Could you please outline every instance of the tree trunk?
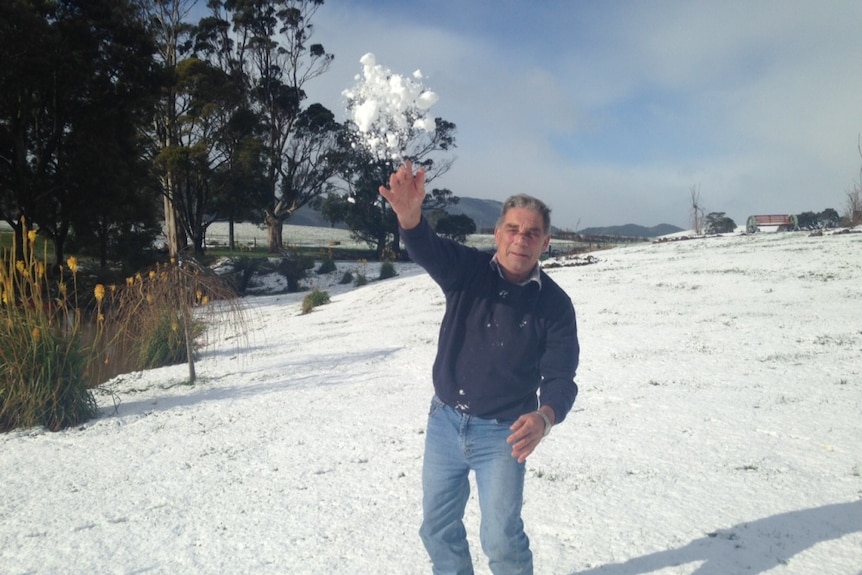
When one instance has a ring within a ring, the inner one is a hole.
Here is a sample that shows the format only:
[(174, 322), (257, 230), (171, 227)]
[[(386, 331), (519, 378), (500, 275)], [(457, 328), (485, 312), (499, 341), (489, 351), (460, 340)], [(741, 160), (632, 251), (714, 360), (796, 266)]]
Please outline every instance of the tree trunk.
[(283, 248), (283, 220), (267, 212), (265, 218), (265, 222), (267, 226), (268, 249), (270, 254), (280, 253)]
[(393, 256), (396, 260), (402, 260), (402, 252), (400, 244), (400, 229), (397, 225), (395, 228), (393, 240), (392, 244)]
[(56, 269), (63, 265), (65, 258), (65, 242), (67, 235), (59, 232), (54, 235), (53, 243), (54, 247), (55, 263)]
[(202, 234), (193, 238), (193, 250), (196, 257), (199, 258), (203, 257), (205, 253), (205, 248), (204, 244), (205, 242), (205, 238), (203, 234)]
[(13, 228), (13, 233), (14, 237), (13, 242), (15, 246), (15, 261), (23, 261), (25, 258), (25, 251), (24, 242), (29, 241), (24, 232), (24, 226), (20, 218), (15, 224)]
[(192, 310), (195, 300), (193, 283), (188, 278), (181, 275), (183, 286), (186, 287), (189, 293), (181, 295), (187, 296), (185, 301), (181, 303), (181, 310), (185, 339), (187, 360), (189, 372), (189, 383), (195, 383), (196, 379), (196, 371), (194, 355), (193, 327)]
[(164, 210), (164, 218), (165, 232), (168, 246), (169, 254), (172, 259), (176, 259), (179, 254), (179, 240), (176, 217), (174, 206), (172, 199), (173, 195), (173, 186), (172, 175), (169, 169), (165, 181)]

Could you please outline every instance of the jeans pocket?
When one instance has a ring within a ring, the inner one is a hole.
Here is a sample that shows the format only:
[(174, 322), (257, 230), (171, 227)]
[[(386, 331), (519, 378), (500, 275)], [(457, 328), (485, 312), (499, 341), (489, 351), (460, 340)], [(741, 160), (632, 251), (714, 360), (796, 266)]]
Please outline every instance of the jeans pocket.
[(429, 409), (428, 418), (433, 417), (437, 412), (441, 408), (445, 405), (435, 394), (432, 398)]

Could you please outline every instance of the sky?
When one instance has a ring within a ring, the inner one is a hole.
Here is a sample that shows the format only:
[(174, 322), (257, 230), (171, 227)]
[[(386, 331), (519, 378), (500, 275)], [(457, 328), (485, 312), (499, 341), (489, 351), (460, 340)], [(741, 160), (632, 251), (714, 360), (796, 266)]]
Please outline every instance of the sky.
[(343, 119), (347, 116), (342, 91), (354, 85), (363, 54), (374, 52), (378, 63), (400, 75), (422, 70), (425, 84), (441, 97), (431, 112), (457, 125), (455, 164), (432, 186), (447, 188), (459, 196), (501, 200), (515, 193), (533, 194), (550, 204), (554, 225), (567, 229), (634, 223), (649, 226), (665, 223), (690, 228), (692, 191), (697, 193), (706, 212), (723, 212), (741, 226), (753, 214), (819, 212), (829, 207), (844, 212), (846, 194), (859, 180), (862, 161), (858, 148), (862, 125), (862, 3), (839, 0), (622, 1), (510, 0), (328, 0), (313, 17), (314, 40), (336, 56), (329, 72), (309, 84), (309, 102), (321, 102)]
[[(862, 340), (862, 234), (762, 233), (630, 246), (591, 253), (594, 260), (567, 257), (546, 261), (543, 268), (571, 296), (577, 313), (581, 358), (576, 379), (581, 390), (573, 409), (528, 458), (523, 515), (538, 575), (862, 575), (862, 364), (858, 361)], [(121, 375), (95, 389), (100, 417), (55, 434), (36, 427), (0, 434), (0, 571), (5, 575), (105, 574), (418, 575), (431, 572), (419, 535), (424, 429), (432, 393), (431, 374), (443, 304), (442, 291), (415, 264), (398, 262), (396, 278), (376, 282), (379, 263), (338, 262), (339, 271), (306, 281), (331, 293), (331, 302), (301, 316), (301, 301), (308, 292), (283, 295), (284, 279), (277, 275), (254, 278), (263, 295), (245, 297), (246, 331), (217, 324), (210, 329), (196, 365), (197, 381), (189, 385), (187, 365), (179, 365)], [(465, 521), (477, 575), (491, 574), (478, 542), (479, 514), (473, 477)], [(361, 288), (338, 284), (344, 271), (365, 273), (370, 282)]]

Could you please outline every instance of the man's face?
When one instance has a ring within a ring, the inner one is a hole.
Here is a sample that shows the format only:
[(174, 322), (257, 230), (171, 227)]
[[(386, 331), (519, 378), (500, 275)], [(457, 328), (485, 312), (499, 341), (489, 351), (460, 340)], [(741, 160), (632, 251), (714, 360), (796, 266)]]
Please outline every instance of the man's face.
[(497, 260), (507, 280), (514, 283), (519, 283), (527, 279), (538, 261), (541, 255), (547, 248), (551, 237), (545, 233), (542, 216), (537, 212), (524, 208), (512, 208), (506, 214), (501, 224), (496, 228), (494, 234), (497, 247)]

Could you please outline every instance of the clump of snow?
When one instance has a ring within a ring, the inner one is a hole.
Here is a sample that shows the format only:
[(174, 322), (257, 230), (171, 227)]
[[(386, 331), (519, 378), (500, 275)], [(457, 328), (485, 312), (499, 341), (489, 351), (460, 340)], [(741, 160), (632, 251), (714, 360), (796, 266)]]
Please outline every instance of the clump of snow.
[(374, 53), (367, 53), (359, 60), (363, 67), (362, 73), (355, 77), (356, 85), (342, 93), (348, 104), (349, 117), (355, 123), (363, 146), (376, 157), (401, 160), (414, 132), (435, 132), (436, 123), (433, 117), (428, 116), (429, 109), (440, 99), (437, 94), (424, 86), (422, 72), (418, 70), (408, 77), (393, 73), (390, 69), (378, 64)]
[[(599, 252), (597, 263), (547, 270), (572, 298), (577, 309), (582, 353), (578, 377), (581, 391), (572, 413), (544, 439), (527, 463), (524, 516), (538, 575), (714, 574), (803, 574), (858, 575), (862, 560), (862, 363), (862, 234), (779, 233), (633, 245)], [(332, 302), (301, 316), (302, 293), (247, 298), (250, 333), (244, 339), (223, 328), (202, 352), (196, 385), (186, 385), (187, 367), (180, 365), (119, 376), (96, 390), (101, 418), (56, 434), (33, 428), (0, 435), (0, 554), (2, 573), (158, 573), (425, 574), (431, 571), (417, 532), (421, 518), (421, 472), (425, 422), (432, 390), (430, 376), (444, 300), (438, 286), (414, 264), (397, 264), (398, 277), (357, 288), (337, 285), (338, 273), (320, 277), (317, 287), (330, 290)], [(464, 517), (478, 575), (490, 574), (478, 541), (479, 512), (474, 489)]]

